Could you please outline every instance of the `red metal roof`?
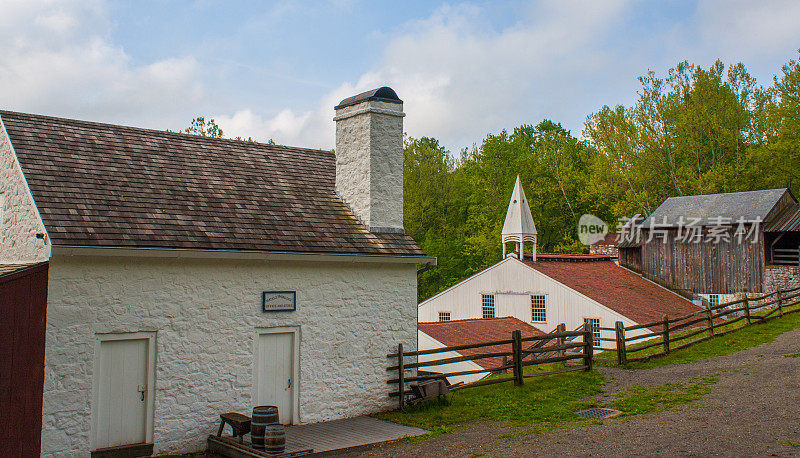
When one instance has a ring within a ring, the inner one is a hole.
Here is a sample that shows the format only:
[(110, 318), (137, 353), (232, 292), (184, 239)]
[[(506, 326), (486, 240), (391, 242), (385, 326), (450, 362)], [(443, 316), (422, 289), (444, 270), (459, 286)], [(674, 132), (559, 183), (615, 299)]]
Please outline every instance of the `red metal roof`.
[(537, 260), (547, 261), (549, 260), (573, 262), (594, 261), (610, 260), (610, 256), (605, 254), (561, 254), (541, 253), (537, 255)]
[[(567, 258), (544, 255), (537, 255), (537, 261), (523, 260), (526, 265), (640, 324), (661, 320), (665, 314), (671, 318), (695, 312), (701, 309), (691, 302), (664, 288), (643, 278), (637, 274), (621, 267), (609, 260), (608, 256), (582, 255), (571, 255)], [(574, 262), (581, 258), (583, 262)]]
[[(520, 330), (523, 338), (546, 334), (540, 330), (514, 317), (500, 317), (498, 318), (453, 320), (441, 322), (422, 322), (418, 323), (419, 330), (446, 346), (453, 346), (511, 339), (512, 331)], [(511, 344), (507, 344), (457, 351), (463, 355), (471, 355), (494, 352), (511, 351)], [(473, 361), (484, 368), (490, 369), (501, 366), (503, 362), (501, 357), (478, 359)]]

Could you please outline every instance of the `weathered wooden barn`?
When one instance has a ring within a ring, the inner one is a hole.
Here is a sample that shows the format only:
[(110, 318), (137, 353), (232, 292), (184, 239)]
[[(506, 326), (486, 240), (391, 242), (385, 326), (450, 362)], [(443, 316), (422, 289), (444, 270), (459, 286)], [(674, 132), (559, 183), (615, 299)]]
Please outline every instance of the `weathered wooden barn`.
[(787, 188), (743, 192), (675, 197), (667, 199), (642, 223), (629, 228), (632, 233), (620, 245), (620, 264), (687, 295), (699, 295), (712, 301), (725, 300), (723, 296), (749, 292), (763, 292), (800, 285), (800, 204)]

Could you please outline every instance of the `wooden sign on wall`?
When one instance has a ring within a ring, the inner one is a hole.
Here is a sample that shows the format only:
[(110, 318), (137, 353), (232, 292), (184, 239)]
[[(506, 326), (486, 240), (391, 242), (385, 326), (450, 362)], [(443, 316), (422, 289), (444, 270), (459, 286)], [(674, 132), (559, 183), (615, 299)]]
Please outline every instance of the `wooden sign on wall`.
[(296, 310), (296, 291), (263, 291), (262, 312), (279, 311), (292, 311)]

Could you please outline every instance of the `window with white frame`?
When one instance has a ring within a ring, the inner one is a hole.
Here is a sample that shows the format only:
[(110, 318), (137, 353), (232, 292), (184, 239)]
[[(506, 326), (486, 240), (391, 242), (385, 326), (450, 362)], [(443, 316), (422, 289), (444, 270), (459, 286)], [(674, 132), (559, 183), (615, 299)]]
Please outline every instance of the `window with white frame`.
[(601, 344), (600, 337), (600, 318), (584, 318), (584, 330), (592, 330), (593, 340), (593, 346), (598, 348)]
[(494, 295), (482, 294), (482, 318), (495, 318), (495, 308)]
[(709, 297), (709, 304), (711, 307), (715, 307), (720, 305), (720, 295), (718, 294), (710, 294)]
[(531, 295), (531, 321), (536, 322), (546, 322), (546, 295)]
[(446, 321), (450, 321), (451, 317), (451, 316), (450, 312), (438, 312), (439, 321), (441, 322)]

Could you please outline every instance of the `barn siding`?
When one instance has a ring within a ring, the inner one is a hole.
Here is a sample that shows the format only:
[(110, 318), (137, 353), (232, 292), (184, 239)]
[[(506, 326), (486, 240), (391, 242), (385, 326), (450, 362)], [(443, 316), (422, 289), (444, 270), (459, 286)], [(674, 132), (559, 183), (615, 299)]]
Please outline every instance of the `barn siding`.
[(44, 374), (45, 330), (47, 297), (48, 265), (45, 263), (0, 277), (0, 363), (0, 392), (4, 421), (0, 423), (0, 448), (5, 456), (19, 457), (39, 456), (41, 449), (42, 401)]
[(640, 272), (642, 268), (641, 259), (641, 247), (626, 247), (624, 248), (619, 248), (619, 264), (625, 267), (635, 271)]
[(753, 292), (762, 292), (764, 275), (764, 244), (763, 233), (759, 232), (756, 244), (748, 240), (738, 244), (732, 237), (732, 229), (730, 240), (717, 243), (705, 240), (699, 243), (685, 243), (676, 241), (678, 231), (670, 230), (664, 238), (656, 237), (650, 238), (648, 229), (643, 228), (643, 234), (641, 254), (641, 271), (657, 278), (677, 289), (694, 293), (708, 293), (731, 294), (744, 291)]

